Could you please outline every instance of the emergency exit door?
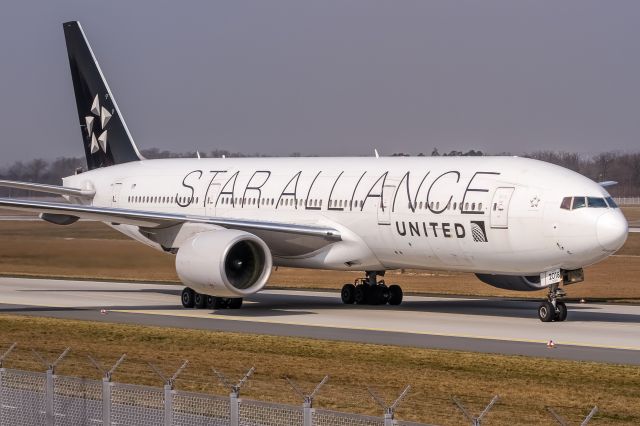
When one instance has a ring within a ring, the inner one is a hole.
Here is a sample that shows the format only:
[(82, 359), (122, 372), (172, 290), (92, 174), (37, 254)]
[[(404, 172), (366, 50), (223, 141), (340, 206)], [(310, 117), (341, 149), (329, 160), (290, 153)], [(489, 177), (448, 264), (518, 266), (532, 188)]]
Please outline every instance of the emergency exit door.
[(500, 187), (496, 189), (492, 200), (490, 218), (491, 228), (508, 228), (508, 219), (509, 205), (515, 188), (511, 187)]

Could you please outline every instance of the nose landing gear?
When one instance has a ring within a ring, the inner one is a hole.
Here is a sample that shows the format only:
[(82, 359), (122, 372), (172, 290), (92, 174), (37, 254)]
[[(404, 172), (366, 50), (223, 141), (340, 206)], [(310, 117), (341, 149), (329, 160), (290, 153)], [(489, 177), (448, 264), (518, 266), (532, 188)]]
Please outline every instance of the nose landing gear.
[(394, 305), (401, 305), (403, 298), (403, 293), (401, 287), (397, 285), (393, 285), (387, 286), (384, 280), (377, 281), (377, 275), (384, 276), (384, 271), (380, 272), (374, 271), (366, 271), (366, 278), (360, 278), (355, 280), (354, 284), (349, 283), (344, 285), (341, 292), (341, 299), (344, 304), (381, 305), (387, 304)]
[(541, 303), (538, 309), (538, 314), (539, 318), (542, 322), (565, 321), (567, 317), (567, 309), (566, 304), (558, 299), (564, 297), (566, 294), (564, 290), (559, 288), (559, 283), (550, 285), (547, 297), (548, 300)]

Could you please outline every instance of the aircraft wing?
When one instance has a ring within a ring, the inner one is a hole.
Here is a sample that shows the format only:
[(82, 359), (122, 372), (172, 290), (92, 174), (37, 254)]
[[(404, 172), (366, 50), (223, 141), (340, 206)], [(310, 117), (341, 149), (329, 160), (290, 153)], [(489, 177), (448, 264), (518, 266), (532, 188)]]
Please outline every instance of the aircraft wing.
[(91, 190), (44, 184), (38, 183), (24, 182), (5, 180), (0, 180), (0, 187), (6, 187), (45, 193), (52, 194), (73, 196), (85, 198), (91, 198), (95, 195), (95, 191)]
[[(0, 207), (14, 210), (36, 212), (49, 217), (58, 217), (61, 223), (65, 223), (65, 218), (72, 219), (79, 218), (121, 224), (128, 224), (146, 228), (162, 228), (188, 222), (215, 225), (230, 229), (237, 229), (255, 233), (259, 236), (264, 236), (269, 240), (291, 240), (297, 237), (312, 238), (317, 246), (322, 246), (337, 241), (341, 241), (341, 235), (337, 229), (316, 226), (287, 223), (220, 218), (174, 213), (168, 213), (132, 210), (119, 208), (88, 206), (84, 205), (5, 198), (0, 198)], [(269, 246), (269, 241), (265, 241)]]

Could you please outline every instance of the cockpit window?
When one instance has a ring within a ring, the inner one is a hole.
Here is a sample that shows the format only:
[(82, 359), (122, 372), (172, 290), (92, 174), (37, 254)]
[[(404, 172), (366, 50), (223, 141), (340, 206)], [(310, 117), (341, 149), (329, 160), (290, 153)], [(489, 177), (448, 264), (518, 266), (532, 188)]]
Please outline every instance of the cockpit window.
[(564, 197), (559, 208), (567, 210), (572, 210), (585, 207), (594, 208), (605, 208), (609, 207), (614, 208), (619, 208), (615, 202), (612, 197), (603, 198), (597, 197), (588, 197), (581, 196), (577, 197)]
[(573, 201), (572, 209), (574, 209), (586, 207), (586, 202), (585, 197), (575, 197), (574, 196)]
[(603, 198), (593, 197), (587, 197), (588, 205), (588, 207), (599, 208), (607, 208), (607, 204)]

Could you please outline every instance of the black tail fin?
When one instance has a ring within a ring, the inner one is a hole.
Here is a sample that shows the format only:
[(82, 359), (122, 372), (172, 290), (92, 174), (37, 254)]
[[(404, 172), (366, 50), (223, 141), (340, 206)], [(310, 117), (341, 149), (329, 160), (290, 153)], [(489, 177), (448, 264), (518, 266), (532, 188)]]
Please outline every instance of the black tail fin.
[(132, 138), (94, 55), (79, 22), (74, 21), (63, 24), (79, 119), (83, 138), (88, 170), (138, 160), (142, 158)]

